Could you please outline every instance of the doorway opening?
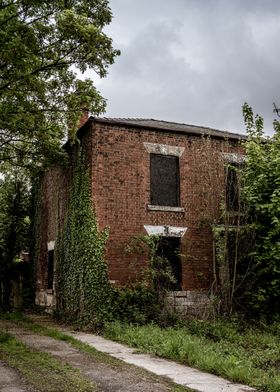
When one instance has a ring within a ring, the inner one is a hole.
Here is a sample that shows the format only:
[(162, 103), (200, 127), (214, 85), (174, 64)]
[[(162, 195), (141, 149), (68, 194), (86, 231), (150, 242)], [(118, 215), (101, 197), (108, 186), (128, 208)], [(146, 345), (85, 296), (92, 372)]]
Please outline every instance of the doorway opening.
[(170, 283), (170, 280), (163, 278), (160, 283), (162, 287), (168, 290), (174, 291), (178, 291), (182, 290), (181, 284), (182, 282), (182, 265), (179, 253), (180, 251), (181, 240), (180, 237), (161, 237), (159, 243), (157, 251), (157, 255), (163, 258), (168, 262), (174, 281)]

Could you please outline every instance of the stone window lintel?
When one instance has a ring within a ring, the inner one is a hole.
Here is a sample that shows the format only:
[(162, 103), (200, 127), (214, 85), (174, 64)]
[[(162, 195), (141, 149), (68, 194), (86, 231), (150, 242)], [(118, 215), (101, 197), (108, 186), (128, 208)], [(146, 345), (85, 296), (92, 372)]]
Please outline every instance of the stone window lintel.
[(147, 225), (143, 225), (148, 235), (155, 235), (169, 237), (180, 237), (182, 238), (185, 234), (187, 230), (187, 227), (177, 227), (164, 225), (160, 226)]
[(158, 154), (165, 155), (171, 155), (179, 157), (181, 157), (185, 149), (185, 147), (174, 146), (162, 144), (154, 143), (143, 142), (145, 148), (148, 153)]

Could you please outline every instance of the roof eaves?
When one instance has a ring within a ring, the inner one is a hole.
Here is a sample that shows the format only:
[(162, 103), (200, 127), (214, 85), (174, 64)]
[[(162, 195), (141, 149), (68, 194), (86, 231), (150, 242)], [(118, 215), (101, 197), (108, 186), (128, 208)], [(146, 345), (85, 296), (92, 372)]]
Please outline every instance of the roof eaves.
[[(107, 118), (91, 117), (88, 119), (92, 122), (103, 123), (118, 126), (123, 126), (131, 128), (135, 128), (149, 130), (153, 129), (158, 130), (162, 132), (168, 132), (182, 134), (211, 136), (211, 137), (220, 139), (237, 140), (247, 140), (247, 136), (245, 135), (222, 131), (211, 128), (195, 126), (196, 125), (180, 124), (177, 125), (188, 127), (188, 130), (178, 129), (172, 128), (172, 124), (177, 124), (175, 123), (170, 123), (166, 121), (159, 121), (152, 119), (146, 120), (146, 121), (155, 122), (153, 125), (149, 124), (140, 124), (133, 121), (145, 121), (145, 120), (141, 119), (121, 119)], [(163, 123), (170, 124), (170, 128), (160, 126), (156, 124), (158, 122)]]

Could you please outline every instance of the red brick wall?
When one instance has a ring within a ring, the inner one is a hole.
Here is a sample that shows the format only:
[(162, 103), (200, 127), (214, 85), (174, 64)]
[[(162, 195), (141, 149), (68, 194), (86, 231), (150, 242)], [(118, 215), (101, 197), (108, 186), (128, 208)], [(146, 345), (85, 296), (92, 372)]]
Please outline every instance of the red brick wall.
[[(212, 278), (212, 260), (213, 248), (211, 230), (211, 224), (218, 222), (220, 217), (220, 206), (223, 199), (224, 185), (224, 169), (223, 152), (242, 152), (242, 147), (236, 142), (229, 142), (222, 139), (211, 139), (198, 136), (178, 134), (158, 131), (128, 128), (100, 123), (87, 124), (80, 134), (92, 177), (92, 190), (93, 200), (100, 229), (109, 228), (109, 238), (107, 242), (106, 259), (108, 263), (110, 279), (121, 285), (140, 277), (147, 260), (147, 256), (126, 253), (125, 249), (133, 235), (147, 234), (143, 225), (150, 225), (187, 227), (188, 229), (182, 240), (181, 252), (182, 256), (182, 285), (185, 290), (209, 288)], [(150, 156), (144, 146), (144, 142), (184, 147), (184, 152), (179, 159), (180, 171), (180, 206), (184, 208), (184, 212), (150, 211), (147, 207), (150, 203)], [(58, 221), (65, 216), (68, 200), (69, 179), (70, 175), (60, 168), (54, 168), (44, 174), (42, 185), (41, 211), (39, 233), (40, 239), (37, 268), (37, 289), (45, 289), (47, 281), (47, 242), (56, 240)]]
[[(106, 258), (108, 262), (110, 278), (119, 284), (123, 284), (136, 278), (145, 265), (145, 257), (125, 254), (125, 248), (132, 236), (140, 234), (145, 234), (144, 225), (166, 225), (184, 227), (189, 228), (182, 240), (182, 281), (183, 289), (188, 290), (210, 287), (212, 275), (212, 238), (210, 224), (219, 218), (219, 208), (223, 197), (224, 181), (224, 172), (222, 152), (241, 152), (242, 148), (235, 142), (229, 142), (222, 139), (211, 139), (198, 136), (186, 135), (150, 130), (150, 131), (96, 123), (92, 125), (91, 155), (92, 191), (98, 222), (101, 230), (108, 226), (110, 233), (107, 246)], [(144, 147), (143, 142), (156, 143), (184, 147), (185, 151), (179, 159), (180, 165), (180, 199), (184, 212), (149, 211), (147, 207), (150, 202), (150, 193), (149, 154)]]

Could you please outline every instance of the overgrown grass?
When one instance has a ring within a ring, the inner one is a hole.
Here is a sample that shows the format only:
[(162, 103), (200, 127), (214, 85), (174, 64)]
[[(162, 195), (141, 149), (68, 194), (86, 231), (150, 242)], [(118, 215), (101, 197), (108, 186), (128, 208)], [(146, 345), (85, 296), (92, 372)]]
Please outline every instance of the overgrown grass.
[(247, 384), (267, 392), (280, 392), (280, 324), (275, 324), (270, 327), (256, 328), (222, 320), (214, 322), (204, 322), (196, 320), (191, 320), (180, 326), (163, 329), (156, 325), (138, 326), (120, 323), (120, 322), (106, 324), (104, 333), (106, 337), (135, 347), (142, 351), (173, 360), (222, 376), (236, 382)]
[[(16, 312), (0, 314), (0, 318), (11, 321), (15, 323), (20, 326), (25, 328), (32, 332), (46, 336), (48, 336), (58, 340), (64, 341), (70, 344), (74, 347), (83, 352), (91, 356), (96, 360), (103, 363), (106, 363), (115, 368), (122, 368), (127, 367), (131, 368), (133, 366), (127, 364), (120, 360), (112, 357), (97, 350), (93, 347), (85, 343), (83, 343), (71, 336), (66, 333), (61, 332), (54, 328), (53, 328), (33, 322), (30, 318), (26, 317), (24, 314)], [(164, 383), (168, 385), (168, 390), (171, 392), (194, 392), (193, 390), (176, 384), (170, 381), (164, 381)], [(44, 392), (73, 392), (69, 388), (64, 390), (55, 389), (50, 391), (45, 389)], [(159, 382), (159, 377), (152, 374), (149, 375), (155, 382)], [(76, 392), (84, 392), (84, 389), (77, 389)], [(144, 372), (148, 374), (145, 370), (139, 369), (140, 372)], [(15, 365), (16, 369), (18, 367)], [(0, 356), (1, 359), (1, 353)]]
[(25, 345), (4, 331), (0, 331), (0, 359), (18, 370), (23, 376), (37, 391), (44, 392), (90, 392), (97, 391), (97, 387), (81, 376), (80, 371), (68, 365), (62, 363), (53, 358), (51, 355), (30, 349)]

